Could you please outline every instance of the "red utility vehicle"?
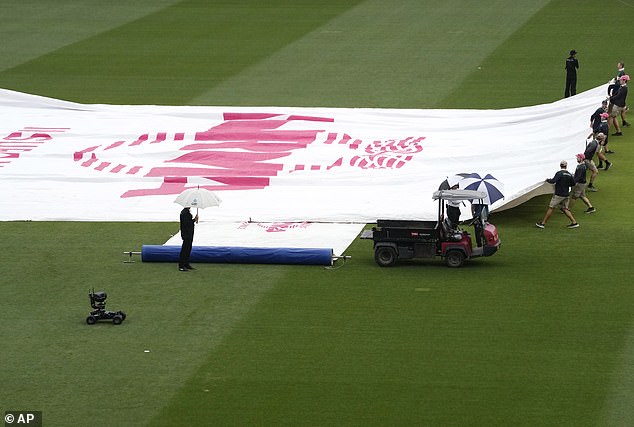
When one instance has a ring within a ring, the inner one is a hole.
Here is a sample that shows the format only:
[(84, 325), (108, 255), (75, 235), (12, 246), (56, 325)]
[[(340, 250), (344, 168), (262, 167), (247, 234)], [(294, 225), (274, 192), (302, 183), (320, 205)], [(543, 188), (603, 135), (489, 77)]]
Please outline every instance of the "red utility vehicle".
[[(448, 267), (461, 267), (465, 260), (478, 257), (487, 257), (496, 253), (501, 243), (495, 226), (487, 221), (488, 211), (483, 203), (486, 194), (480, 191), (464, 190), (440, 190), (433, 193), (433, 199), (438, 201), (438, 221), (422, 221), (377, 219), (377, 226), (363, 232), (361, 238), (374, 240), (374, 257), (377, 264), (383, 267), (393, 266), (400, 259), (443, 257)], [(445, 215), (445, 201), (473, 202), (477, 207), (475, 216), (467, 222), (469, 226), (473, 226), (476, 243), (475, 247), (470, 233), (459, 228), (453, 228)]]

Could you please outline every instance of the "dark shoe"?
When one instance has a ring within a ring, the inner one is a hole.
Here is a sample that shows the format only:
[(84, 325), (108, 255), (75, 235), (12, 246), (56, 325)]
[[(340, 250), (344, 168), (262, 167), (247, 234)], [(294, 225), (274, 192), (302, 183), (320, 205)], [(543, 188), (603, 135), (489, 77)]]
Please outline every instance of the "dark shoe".
[(604, 169), (605, 171), (609, 170), (612, 165), (612, 162), (606, 162), (606, 165)]
[(540, 222), (539, 222), (535, 224), (537, 227), (542, 229), (545, 228), (545, 224), (544, 224)]
[(196, 268), (190, 265), (188, 265), (184, 267), (188, 270), (195, 270)]
[(575, 228), (579, 227), (579, 224), (577, 223), (572, 223), (568, 225), (567, 228)]
[(608, 154), (614, 154), (615, 152), (611, 150), (606, 150), (605, 153)]
[(593, 207), (590, 207), (584, 211), (588, 214), (596, 212), (596, 209)]
[(183, 267), (179, 267), (179, 271), (183, 272), (187, 272), (188, 270), (187, 268)]
[(604, 167), (602, 162), (598, 162), (600, 163), (597, 165), (597, 169), (598, 168), (600, 169)]
[(616, 132), (611, 135), (613, 136), (622, 136), (622, 132)]
[(623, 121), (622, 125), (626, 127), (629, 127), (630, 125), (630, 123), (629, 122)]
[(598, 189), (592, 185), (590, 185), (587, 187), (588, 191), (590, 191), (594, 192), (598, 191)]

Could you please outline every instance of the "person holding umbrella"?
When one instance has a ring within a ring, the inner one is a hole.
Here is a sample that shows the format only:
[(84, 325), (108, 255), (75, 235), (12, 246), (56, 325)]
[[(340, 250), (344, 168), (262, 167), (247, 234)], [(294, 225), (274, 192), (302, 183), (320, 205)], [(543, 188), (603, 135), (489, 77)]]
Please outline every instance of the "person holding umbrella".
[(190, 211), (190, 207), (185, 207), (181, 210), (180, 217), (180, 229), (181, 237), (183, 241), (179, 257), (179, 271), (184, 272), (195, 269), (190, 264), (190, 259), (193, 243), (195, 223), (198, 223), (199, 218), (197, 213), (195, 217), (193, 217)]
[[(180, 214), (180, 231), (183, 242), (179, 258), (179, 271), (186, 271), (195, 269), (189, 263), (193, 244), (194, 232), (194, 228), (199, 219), (198, 214), (198, 209), (204, 209), (208, 207), (215, 207), (220, 205), (221, 199), (213, 192), (199, 186), (194, 188), (189, 188), (180, 193), (174, 201), (184, 207)], [(197, 212), (194, 218), (190, 211), (190, 207), (197, 207)]]
[(460, 184), (463, 189), (483, 192), (487, 196), (482, 199), (471, 200), (471, 206), (472, 218), (471, 222), (474, 226), (475, 230), (476, 243), (479, 248), (483, 243), (483, 230), (488, 220), (489, 210), (489, 206), (499, 200), (504, 198), (503, 191), (504, 187), (503, 183), (490, 174), (486, 174), (484, 177), (477, 173), (472, 173), (465, 176)]

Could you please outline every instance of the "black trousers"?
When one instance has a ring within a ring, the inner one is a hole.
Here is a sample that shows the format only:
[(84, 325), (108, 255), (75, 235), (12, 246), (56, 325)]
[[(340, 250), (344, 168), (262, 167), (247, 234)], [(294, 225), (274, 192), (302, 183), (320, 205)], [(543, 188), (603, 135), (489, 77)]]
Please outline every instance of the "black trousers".
[(576, 95), (576, 89), (577, 77), (567, 76), (566, 81), (565, 92), (565, 96), (566, 98), (570, 96)]
[(193, 237), (184, 240), (182, 245), (179, 257), (179, 268), (183, 268), (189, 265), (193, 242)]
[(447, 205), (446, 209), (447, 215), (447, 217), (451, 223), (454, 228), (457, 228), (459, 224), (459, 220), (460, 216), (461, 213), (460, 208), (453, 206)]

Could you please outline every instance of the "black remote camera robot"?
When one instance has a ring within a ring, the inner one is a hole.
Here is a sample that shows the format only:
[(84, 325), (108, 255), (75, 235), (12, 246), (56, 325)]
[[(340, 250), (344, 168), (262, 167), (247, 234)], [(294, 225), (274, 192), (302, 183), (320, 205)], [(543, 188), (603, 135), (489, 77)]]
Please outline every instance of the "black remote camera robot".
[(94, 310), (90, 312), (89, 316), (85, 319), (87, 324), (92, 325), (101, 320), (112, 320), (112, 323), (116, 325), (121, 324), (126, 317), (125, 313), (121, 311), (109, 311), (105, 310), (106, 301), (107, 297), (107, 293), (103, 291), (96, 292), (92, 289), (89, 293), (90, 302), (91, 306)]

